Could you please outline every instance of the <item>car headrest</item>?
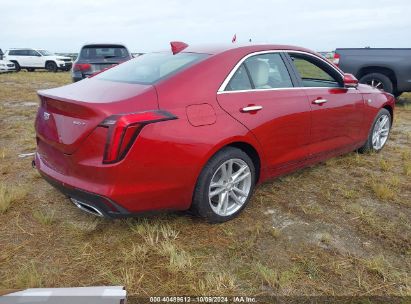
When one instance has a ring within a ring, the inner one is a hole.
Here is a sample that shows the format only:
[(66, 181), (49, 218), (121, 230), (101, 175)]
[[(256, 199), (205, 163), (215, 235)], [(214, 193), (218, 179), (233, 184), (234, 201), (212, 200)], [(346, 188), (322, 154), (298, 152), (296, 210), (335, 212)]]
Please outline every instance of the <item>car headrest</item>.
[(251, 60), (247, 65), (248, 68), (255, 86), (255, 88), (263, 88), (267, 86), (269, 79), (269, 67), (268, 63), (265, 62), (260, 60)]

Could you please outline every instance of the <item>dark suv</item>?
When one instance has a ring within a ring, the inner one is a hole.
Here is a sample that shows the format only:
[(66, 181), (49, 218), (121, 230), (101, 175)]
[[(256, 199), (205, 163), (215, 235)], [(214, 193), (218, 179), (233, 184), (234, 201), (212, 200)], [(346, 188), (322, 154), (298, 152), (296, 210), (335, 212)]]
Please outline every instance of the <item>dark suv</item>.
[(82, 47), (78, 57), (74, 63), (72, 70), (72, 76), (73, 82), (81, 80), (105, 69), (110, 68), (111, 66), (119, 64), (133, 58), (128, 49), (124, 45), (116, 44), (87, 44)]

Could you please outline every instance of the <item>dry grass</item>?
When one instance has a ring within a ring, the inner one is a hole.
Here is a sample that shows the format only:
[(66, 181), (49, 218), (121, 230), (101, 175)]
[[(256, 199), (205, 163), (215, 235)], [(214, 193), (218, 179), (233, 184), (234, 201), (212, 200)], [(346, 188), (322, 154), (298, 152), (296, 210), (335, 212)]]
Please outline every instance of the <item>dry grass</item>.
[(169, 214), (144, 219), (108, 220), (93, 217), (75, 209), (66, 198), (45, 182), (30, 166), (31, 158), (18, 158), (17, 154), (31, 152), (35, 149), (33, 122), (37, 106), (36, 90), (70, 83), (69, 73), (22, 73), (0, 75), (0, 120), (8, 124), (0, 135), (0, 289), (9, 289), (46, 286), (83, 286), (113, 284), (126, 286), (129, 293), (143, 296), (164, 294), (211, 295), (411, 295), (411, 148), (411, 117), (410, 94), (404, 94), (396, 110), (394, 130), (386, 148), (379, 154), (364, 155), (351, 153), (263, 184), (257, 190), (250, 204), (238, 219), (219, 225), (210, 225), (185, 215)]
[(372, 183), (371, 187), (377, 198), (381, 199), (382, 200), (391, 200), (395, 198), (396, 192), (389, 185), (375, 182), (373, 183)]
[(20, 201), (24, 199), (27, 193), (26, 189), (21, 185), (17, 185), (13, 186), (9, 185), (5, 185), (4, 183), (0, 184), (0, 214), (4, 213), (10, 208), (13, 203)]
[(53, 224), (54, 220), (55, 212), (54, 210), (52, 211), (36, 211), (33, 213), (33, 217), (40, 223), (44, 225), (49, 225)]
[(274, 270), (264, 265), (259, 262), (257, 262), (255, 266), (255, 271), (259, 277), (260, 277), (264, 285), (265, 284), (266, 284), (273, 289), (277, 289), (279, 286), (279, 279), (277, 271)]
[(42, 275), (34, 262), (30, 262), (25, 264), (24, 264), (17, 269), (15, 278), (13, 279), (15, 280), (14, 285), (16, 289), (33, 288), (38, 287), (42, 287)]

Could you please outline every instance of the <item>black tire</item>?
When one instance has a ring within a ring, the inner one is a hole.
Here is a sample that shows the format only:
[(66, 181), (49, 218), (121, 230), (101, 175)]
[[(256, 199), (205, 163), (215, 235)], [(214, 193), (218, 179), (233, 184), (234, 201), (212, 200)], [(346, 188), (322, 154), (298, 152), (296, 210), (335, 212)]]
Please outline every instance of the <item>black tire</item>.
[[(378, 152), (376, 153), (380, 152), (385, 145), (387, 140), (388, 140), (391, 128), (392, 122), (392, 118), (390, 113), (387, 109), (383, 108), (381, 108), (373, 122), (368, 135), (367, 140), (363, 146), (359, 149), (357, 150), (361, 153)], [(372, 139), (375, 127), (377, 122), (383, 115), (387, 115), (389, 118), (389, 127), (388, 136), (386, 140), (381, 148), (377, 149), (373, 146)]]
[(10, 61), (13, 62), (15, 65), (15, 71), (17, 72), (21, 71), (21, 68), (18, 62), (16, 61)]
[(367, 74), (360, 78), (359, 82), (361, 83), (370, 85), (376, 87), (376, 88), (384, 90), (384, 91), (392, 94), (394, 91), (393, 84), (389, 77), (383, 74), (379, 73), (369, 73), (371, 74)]
[[(247, 154), (241, 150), (233, 147), (226, 147), (215, 154), (208, 162), (203, 169), (197, 181), (193, 196), (192, 204), (190, 210), (195, 214), (203, 218), (210, 223), (221, 223), (232, 219), (238, 215), (247, 205), (254, 190), (256, 178), (255, 168), (253, 162)], [(229, 160), (240, 160), (248, 166), (251, 177), (249, 192), (246, 198), (239, 209), (230, 215), (224, 216), (217, 214), (211, 207), (209, 196), (210, 183), (214, 175), (224, 163)]]
[(55, 62), (51, 61), (50, 61), (48, 62), (47, 62), (45, 66), (46, 70), (48, 70), (50, 72), (57, 72), (58, 70), (57, 64)]
[(29, 72), (33, 72), (36, 70), (33, 68), (27, 68), (27, 71)]

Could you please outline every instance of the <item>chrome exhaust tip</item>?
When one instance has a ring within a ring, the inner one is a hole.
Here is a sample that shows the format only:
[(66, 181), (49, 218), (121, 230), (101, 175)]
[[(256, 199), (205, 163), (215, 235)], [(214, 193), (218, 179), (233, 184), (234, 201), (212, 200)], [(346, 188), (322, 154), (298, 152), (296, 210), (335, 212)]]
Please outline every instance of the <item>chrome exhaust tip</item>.
[(104, 215), (100, 210), (95, 207), (88, 204), (80, 201), (74, 198), (70, 198), (71, 202), (77, 207), (83, 211), (99, 217), (104, 217)]

